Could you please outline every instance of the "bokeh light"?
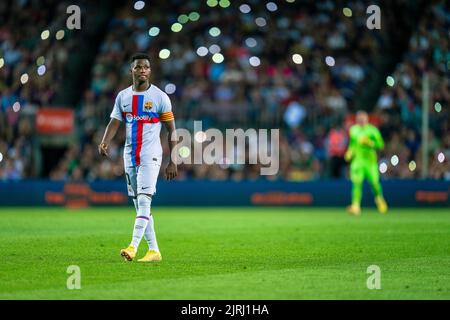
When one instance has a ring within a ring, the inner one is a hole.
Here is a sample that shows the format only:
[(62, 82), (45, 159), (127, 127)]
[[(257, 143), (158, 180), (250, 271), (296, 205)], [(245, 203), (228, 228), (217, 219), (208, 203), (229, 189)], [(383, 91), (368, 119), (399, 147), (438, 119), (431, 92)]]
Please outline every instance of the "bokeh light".
[(173, 24), (172, 23), (171, 30), (174, 32), (180, 32), (182, 30), (183, 26), (183, 25), (177, 22)]
[(391, 158), (391, 163), (393, 166), (397, 166), (399, 162), (399, 159), (397, 155), (393, 155)]
[(189, 157), (191, 152), (190, 153), (190, 149), (186, 146), (184, 146), (179, 149), (179, 153), (180, 157), (185, 158)]
[(136, 1), (134, 5), (134, 9), (137, 10), (142, 10), (145, 6), (145, 2), (143, 1)]
[(343, 12), (344, 16), (349, 17), (353, 16), (352, 15), (352, 11), (351, 9), (346, 7), (347, 8), (343, 8)]
[(24, 84), (28, 82), (29, 78), (29, 77), (27, 73), (25, 73), (21, 75), (20, 80), (22, 84)]
[(259, 17), (255, 19), (255, 22), (257, 26), (262, 27), (266, 26), (267, 23), (265, 18), (261, 17)]
[(250, 6), (247, 4), (242, 4), (239, 8), (240, 11), (245, 14), (249, 13), (251, 10)]
[(43, 56), (39, 56), (41, 57), (38, 57), (36, 61), (36, 65), (39, 66), (43, 65), (45, 62), (45, 57)]
[(219, 6), (223, 8), (228, 8), (231, 4), (229, 0), (220, 0), (219, 2)]
[(434, 106), (435, 111), (438, 112), (438, 113), (442, 111), (442, 105), (438, 102), (436, 102)]
[(161, 51), (160, 49), (159, 56), (161, 59), (165, 59), (169, 58), (171, 52), (169, 51), (171, 50), (166, 49), (162, 49)]
[(250, 37), (245, 40), (245, 44), (249, 47), (252, 48), (257, 46), (257, 42), (254, 38)]
[(160, 32), (160, 29), (157, 27), (153, 27), (149, 29), (149, 35), (153, 37), (157, 36)]
[(0, 67), (1, 69), (4, 65), (4, 59), (2, 58), (0, 58)]
[(277, 10), (278, 9), (278, 5), (277, 7), (276, 3), (272, 2), (268, 2), (266, 5), (267, 10), (271, 12), (273, 12)]
[(387, 172), (387, 164), (384, 162), (383, 162), (379, 165), (379, 169), (380, 173), (384, 174), (385, 173)]
[(328, 55), (325, 59), (326, 64), (331, 67), (335, 65), (335, 59), (333, 57), (329, 56)]
[(196, 50), (197, 55), (201, 56), (202, 57), (207, 55), (208, 53), (208, 49), (206, 47), (202, 46), (200, 47)]
[(61, 40), (63, 39), (65, 35), (65, 31), (64, 30), (61, 30), (57, 31), (57, 32), (55, 36), (56, 40)]
[(172, 83), (170, 83), (165, 86), (165, 91), (167, 94), (171, 94), (175, 93), (176, 89), (176, 85)]
[(303, 61), (303, 57), (299, 54), (293, 54), (292, 59), (295, 64), (301, 64)]
[(249, 62), (251, 66), (256, 67), (260, 65), (261, 63), (260, 59), (258, 58), (259, 57), (253, 56), (249, 58)]
[(199, 131), (195, 134), (194, 138), (196, 142), (201, 143), (205, 142), (207, 137), (206, 133), (203, 131)]
[(414, 161), (410, 161), (408, 166), (410, 171), (415, 171), (416, 167), (416, 162)]
[(445, 161), (445, 157), (444, 153), (441, 152), (439, 153), (437, 158), (440, 163), (443, 163)]
[(184, 14), (180, 15), (178, 18), (178, 22), (182, 24), (184, 24), (188, 22), (189, 20), (189, 19), (188, 15)]
[(386, 84), (391, 87), (393, 87), (395, 83), (395, 79), (391, 76), (388, 76), (386, 79)]
[(41, 34), (41, 39), (44, 40), (48, 39), (50, 35), (50, 34), (49, 30), (44, 30)]
[(12, 107), (13, 111), (16, 112), (20, 111), (21, 106), (19, 102), (18, 101), (14, 103)]
[(198, 21), (200, 17), (200, 14), (197, 12), (191, 12), (189, 15), (189, 19), (192, 21)]
[(213, 27), (209, 29), (209, 33), (212, 37), (216, 37), (220, 35), (221, 33), (220, 29), (216, 27)]
[(0, 163), (3, 159), (3, 155), (0, 151)]
[(222, 63), (224, 60), (224, 56), (220, 53), (215, 53), (212, 57), (213, 62), (216, 63)]
[(38, 75), (41, 76), (45, 74), (46, 70), (46, 66), (44, 65), (40, 65), (37, 70)]
[(215, 54), (220, 52), (221, 50), (220, 46), (216, 45), (218, 44), (214, 44), (209, 47), (209, 51), (211, 54)]
[(207, 5), (210, 7), (214, 7), (218, 5), (218, 1), (216, 0), (207, 0)]

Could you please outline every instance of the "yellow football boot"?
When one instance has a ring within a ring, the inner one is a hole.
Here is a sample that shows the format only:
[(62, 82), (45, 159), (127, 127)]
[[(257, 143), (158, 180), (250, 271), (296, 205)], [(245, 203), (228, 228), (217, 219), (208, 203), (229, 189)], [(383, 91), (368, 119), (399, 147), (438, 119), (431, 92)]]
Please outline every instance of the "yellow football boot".
[(160, 261), (162, 260), (162, 256), (161, 256), (160, 252), (153, 250), (149, 250), (144, 257), (138, 260), (138, 262), (145, 262)]
[(386, 214), (388, 210), (388, 206), (386, 202), (383, 197), (379, 196), (375, 198), (375, 201), (378, 211), (383, 214)]
[(136, 253), (136, 249), (135, 247), (130, 245), (126, 249), (122, 249), (120, 252), (121, 256), (126, 260), (128, 261), (132, 261), (135, 257)]
[(355, 216), (359, 216), (361, 213), (361, 211), (360, 206), (356, 205), (352, 205), (354, 204), (351, 205), (347, 207), (347, 212)]

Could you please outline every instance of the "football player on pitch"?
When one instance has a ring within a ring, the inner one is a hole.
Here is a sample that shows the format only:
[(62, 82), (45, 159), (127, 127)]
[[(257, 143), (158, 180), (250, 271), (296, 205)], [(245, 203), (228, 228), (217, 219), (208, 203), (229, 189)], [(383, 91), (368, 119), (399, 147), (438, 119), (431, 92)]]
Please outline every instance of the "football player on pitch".
[[(121, 122), (125, 122), (126, 130), (126, 138), (124, 150), (124, 166), (128, 189), (128, 194), (132, 197), (137, 213), (134, 226), (132, 241), (128, 247), (120, 251), (121, 256), (131, 262), (135, 257), (140, 241), (144, 236), (148, 244), (149, 249), (144, 257), (138, 261), (143, 262), (160, 261), (162, 257), (158, 247), (155, 233), (153, 217), (151, 213), (151, 202), (156, 190), (156, 184), (162, 160), (162, 150), (160, 138), (161, 121), (169, 131), (168, 140), (171, 154), (176, 142), (171, 137), (175, 138), (175, 123), (170, 100), (166, 93), (150, 83), (150, 76), (151, 72), (149, 55), (144, 54), (135, 54), (131, 60), (131, 71), (133, 84), (117, 94), (110, 121), (105, 131), (102, 141), (98, 147), (100, 155), (108, 156), (108, 146), (118, 130)], [(172, 157), (165, 171), (166, 179), (171, 180), (177, 176), (177, 165)]]
[(367, 179), (372, 189), (375, 199), (375, 203), (380, 213), (386, 213), (388, 209), (386, 202), (383, 196), (379, 175), (376, 151), (384, 148), (384, 142), (380, 132), (377, 128), (369, 123), (368, 114), (362, 110), (356, 113), (356, 124), (350, 128), (349, 137), (349, 147), (345, 154), (345, 161), (351, 161), (350, 168), (350, 178), (352, 182), (352, 204), (346, 210), (353, 215), (360, 215), (361, 211), (360, 204), (361, 204), (363, 183), (364, 179)]

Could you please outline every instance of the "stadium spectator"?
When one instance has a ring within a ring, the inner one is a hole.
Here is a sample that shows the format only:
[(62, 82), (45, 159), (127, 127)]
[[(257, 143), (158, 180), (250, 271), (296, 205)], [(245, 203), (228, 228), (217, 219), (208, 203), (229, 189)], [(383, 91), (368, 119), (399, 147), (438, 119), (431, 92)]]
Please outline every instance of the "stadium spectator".
[[(129, 4), (121, 4), (111, 22), (92, 67), (91, 78), (76, 110), (79, 146), (70, 149), (50, 173), (50, 179), (82, 178), (89, 180), (122, 178), (123, 126), (111, 146), (111, 159), (102, 159), (95, 154), (95, 146), (99, 143), (117, 92), (129, 84), (129, 57), (137, 51), (147, 51), (152, 55), (153, 82), (171, 95), (178, 126), (192, 130), (193, 120), (201, 120), (204, 128), (280, 128), (280, 171), (275, 178), (297, 180), (342, 176), (342, 148), (344, 141), (342, 129), (333, 127), (353, 111), (355, 93), (359, 90), (375, 57), (381, 53), (384, 45), (377, 33), (365, 30), (365, 1), (351, 2), (353, 17), (345, 17), (337, 4), (330, 1), (318, 2), (310, 0), (293, 10), (288, 3), (279, 6), (276, 12), (269, 13), (263, 3), (252, 2), (250, 13), (244, 14), (236, 7), (221, 11), (186, 3), (179, 12), (163, 15), (149, 5), (141, 11), (130, 10)], [(450, 92), (448, 31), (450, 18), (448, 5), (440, 0), (420, 21), (416, 32), (411, 37), (409, 47), (392, 75), (393, 83), (389, 82), (382, 90), (374, 113), (380, 120), (380, 129), (386, 141), (386, 148), (380, 153), (380, 160), (389, 164), (389, 169), (382, 177), (414, 178), (420, 175), (422, 142), (421, 135), (422, 82), (425, 71), (429, 76), (431, 89), (430, 132), (430, 176), (437, 179), (449, 179), (449, 110)], [(38, 174), (34, 167), (30, 122), (36, 109), (54, 102), (73, 41), (66, 36), (62, 41), (40, 39), (42, 30), (49, 29), (52, 36), (61, 24), (58, 15), (65, 6), (54, 1), (46, 1), (54, 4), (55, 12), (45, 12), (34, 2), (15, 2), (10, 10), (15, 14), (4, 17), (0, 31), (0, 57), (4, 57), (4, 65), (0, 70), (0, 151), (4, 156), (0, 174), (1, 179), (34, 177)], [(181, 165), (178, 179), (232, 179), (237, 180), (261, 178), (253, 165), (223, 166)], [(196, 11), (200, 17), (184, 23), (182, 32), (172, 32), (169, 27), (183, 14)], [(35, 75), (36, 61), (42, 55), (47, 72), (41, 76)], [(224, 63), (212, 62), (213, 52), (223, 55)], [(159, 57), (160, 49), (170, 49), (168, 60)], [(26, 20), (22, 9), (24, 5), (33, 18), (32, 23)], [(27, 71), (29, 81), (22, 86), (19, 79)], [(20, 114), (11, 109), (15, 102), (20, 102)], [(398, 165), (391, 165), (391, 159), (395, 154), (399, 159)], [(220, 30), (218, 37), (211, 33), (212, 26)], [(152, 4), (162, 10), (169, 4)], [(21, 33), (16, 32), (21, 23)]]

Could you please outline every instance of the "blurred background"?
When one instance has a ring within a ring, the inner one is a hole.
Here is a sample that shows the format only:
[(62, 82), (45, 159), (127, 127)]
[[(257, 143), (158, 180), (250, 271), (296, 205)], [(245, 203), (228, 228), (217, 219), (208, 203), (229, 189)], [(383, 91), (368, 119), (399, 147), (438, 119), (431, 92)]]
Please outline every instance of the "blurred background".
[[(310, 0), (248, 1), (209, 0), (193, 1), (171, 0), (163, 1), (23, 1), (0, 2), (0, 168), (1, 189), (7, 195), (12, 182), (27, 181), (64, 182), (81, 181), (93, 188), (98, 181), (116, 180), (118, 190), (125, 189), (122, 154), (125, 135), (122, 125), (111, 147), (111, 159), (98, 157), (97, 148), (108, 122), (116, 94), (131, 84), (129, 61), (134, 52), (147, 52), (152, 58), (152, 82), (166, 92), (171, 99), (177, 126), (192, 131), (194, 120), (202, 121), (204, 130), (211, 128), (280, 128), (280, 170), (276, 176), (260, 176), (260, 165), (179, 165), (179, 181), (247, 182), (265, 180), (275, 192), (289, 185), (290, 191), (307, 186), (298, 182), (344, 181), (348, 192), (348, 165), (343, 159), (348, 141), (347, 133), (357, 110), (368, 110), (372, 122), (380, 129), (385, 141), (385, 149), (379, 153), (379, 170), (384, 181), (439, 181), (439, 192), (447, 192), (443, 204), (448, 205), (448, 187), (450, 179), (450, 120), (449, 113), (450, 89), (450, 7), (448, 1), (314, 1)], [(66, 10), (73, 3), (81, 8), (81, 29), (69, 30), (65, 24), (70, 15)], [(366, 11), (371, 4), (381, 8), (381, 29), (370, 29), (365, 25), (370, 16)], [(167, 162), (168, 148), (164, 138), (164, 155)], [(45, 201), (59, 199), (46, 194)], [(47, 191), (55, 185), (46, 185)]]

